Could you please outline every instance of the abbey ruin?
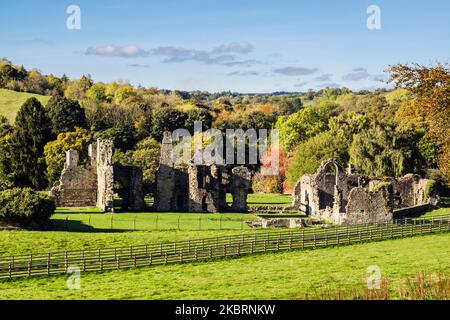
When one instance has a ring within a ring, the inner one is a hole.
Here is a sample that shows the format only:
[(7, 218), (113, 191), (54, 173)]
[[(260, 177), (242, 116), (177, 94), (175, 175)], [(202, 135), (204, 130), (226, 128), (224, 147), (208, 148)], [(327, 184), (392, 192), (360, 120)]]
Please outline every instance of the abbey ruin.
[(122, 209), (129, 211), (142, 211), (145, 206), (142, 179), (142, 169), (132, 166), (124, 166), (112, 163), (113, 149), (113, 145), (112, 141), (98, 139), (95, 143), (91, 144), (88, 151), (89, 157), (88, 164), (85, 166), (80, 165), (79, 153), (75, 150), (70, 150), (66, 152), (66, 161), (60, 179), (51, 190), (51, 194), (54, 198), (57, 206), (68, 207), (79, 207), (96, 206), (107, 212), (113, 211), (114, 205), (114, 194), (117, 193), (122, 199)]
[[(242, 166), (234, 168), (230, 171), (224, 166), (212, 164), (206, 164), (198, 165), (191, 162), (186, 164), (178, 165), (174, 164), (172, 159), (173, 151), (171, 134), (166, 132), (163, 139), (161, 151), (160, 165), (158, 169), (156, 178), (157, 184), (155, 199), (154, 210), (162, 212), (221, 212), (226, 211), (247, 212), (247, 197), (251, 184), (251, 172), (247, 168)], [(232, 207), (228, 207), (226, 199), (227, 192), (231, 192), (233, 199)]]
[(440, 198), (433, 192), (427, 194), (427, 186), (432, 182), (417, 175), (409, 174), (401, 178), (396, 179), (391, 177), (381, 178), (372, 178), (354, 172), (350, 168), (347, 173), (336, 160), (330, 159), (322, 163), (316, 173), (303, 175), (294, 188), (292, 208), (296, 208), (310, 216), (321, 218), (339, 224), (347, 224), (381, 222), (391, 222), (397, 215), (414, 212), (415, 208), (431, 204), (436, 206)]

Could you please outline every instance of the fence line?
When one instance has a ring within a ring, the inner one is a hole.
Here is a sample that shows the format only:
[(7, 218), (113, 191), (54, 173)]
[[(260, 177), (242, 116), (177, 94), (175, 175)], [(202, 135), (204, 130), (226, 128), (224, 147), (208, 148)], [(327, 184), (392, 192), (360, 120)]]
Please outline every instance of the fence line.
[(263, 232), (198, 239), (164, 243), (90, 250), (65, 251), (41, 254), (18, 255), (7, 257), (0, 257), (0, 278), (26, 277), (44, 275), (52, 275), (66, 273), (69, 267), (77, 266), (83, 271), (100, 271), (145, 266), (187, 262), (244, 255), (248, 254), (300, 249), (315, 249), (328, 246), (347, 245), (361, 242), (374, 241), (450, 231), (450, 215), (443, 215), (430, 218), (414, 219), (406, 218), (389, 223), (360, 224), (319, 229), (315, 228), (263, 233)]

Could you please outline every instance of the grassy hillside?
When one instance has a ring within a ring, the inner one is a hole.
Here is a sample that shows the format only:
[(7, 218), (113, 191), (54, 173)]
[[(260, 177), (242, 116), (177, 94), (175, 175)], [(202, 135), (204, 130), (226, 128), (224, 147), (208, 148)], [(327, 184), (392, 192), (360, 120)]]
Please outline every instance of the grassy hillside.
[(18, 111), (21, 106), (27, 99), (31, 97), (36, 97), (44, 106), (51, 97), (40, 95), (13, 91), (4, 89), (0, 89), (0, 114), (6, 116), (10, 122), (10, 123), (14, 123), (15, 118)]
[(46, 277), (0, 282), (0, 299), (293, 299), (334, 288), (363, 288), (368, 266), (380, 266), (382, 277), (388, 277), (391, 283), (392, 297), (395, 298), (398, 293), (398, 287), (416, 276), (417, 272), (449, 274), (450, 270), (450, 234), (440, 234), (411, 238), (307, 251), (297, 251), (249, 256), (237, 259), (218, 260), (213, 262), (149, 267), (139, 269), (121, 270), (99, 273), (82, 274), (80, 290), (67, 290), (65, 276)]

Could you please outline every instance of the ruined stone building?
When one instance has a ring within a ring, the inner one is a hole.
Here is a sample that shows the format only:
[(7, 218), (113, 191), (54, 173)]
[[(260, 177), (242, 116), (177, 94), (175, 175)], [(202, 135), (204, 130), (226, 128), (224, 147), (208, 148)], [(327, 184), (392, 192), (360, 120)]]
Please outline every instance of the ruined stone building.
[(115, 192), (122, 197), (122, 209), (129, 211), (139, 211), (143, 210), (145, 206), (142, 179), (142, 169), (131, 166), (124, 166), (117, 164), (113, 165), (112, 161), (113, 151), (113, 145), (112, 141), (98, 139), (96, 142), (90, 145), (88, 150), (89, 160), (87, 165), (83, 166), (78, 163), (80, 162), (78, 151), (74, 150), (67, 151), (66, 156), (66, 162), (59, 181), (55, 185), (52, 189), (51, 193), (55, 200), (57, 206), (66, 207), (77, 207), (96, 206), (107, 212), (112, 211), (114, 207), (114, 196)]
[(421, 178), (417, 175), (410, 174), (398, 179), (390, 177), (384, 178), (370, 178), (351, 171), (347, 172), (333, 159), (322, 162), (315, 174), (307, 174), (301, 177), (294, 189), (292, 208), (296, 208), (310, 216), (314, 216), (340, 224), (349, 224), (393, 221), (396, 210), (422, 205), (436, 201), (436, 195), (427, 198), (425, 192), (429, 180)]
[[(197, 165), (192, 162), (178, 166), (173, 163), (172, 157), (173, 151), (171, 134), (166, 132), (162, 143), (160, 163), (156, 177), (156, 181), (157, 185), (156, 189), (154, 209), (161, 212), (222, 212), (228, 210), (239, 212), (247, 212), (247, 197), (251, 184), (251, 172), (244, 166), (233, 168), (230, 173), (225, 166), (210, 164)], [(228, 207), (226, 200), (227, 191), (232, 193), (233, 201), (231, 208)]]

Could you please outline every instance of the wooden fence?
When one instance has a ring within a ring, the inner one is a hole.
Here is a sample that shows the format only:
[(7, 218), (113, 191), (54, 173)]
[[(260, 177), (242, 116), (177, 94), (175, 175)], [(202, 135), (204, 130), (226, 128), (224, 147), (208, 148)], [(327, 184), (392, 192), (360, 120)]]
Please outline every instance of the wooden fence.
[(78, 267), (82, 272), (98, 271), (187, 262), (245, 255), (250, 254), (299, 249), (313, 249), (331, 246), (346, 245), (369, 241), (374, 241), (450, 231), (450, 215), (444, 215), (431, 218), (424, 218), (416, 219), (406, 218), (390, 223), (365, 224), (324, 228), (312, 228), (273, 232), (262, 232), (174, 242), (92, 250), (66, 251), (50, 253), (8, 256), (0, 257), (0, 278), (28, 277), (32, 276), (53, 275), (66, 273), (70, 267)]

